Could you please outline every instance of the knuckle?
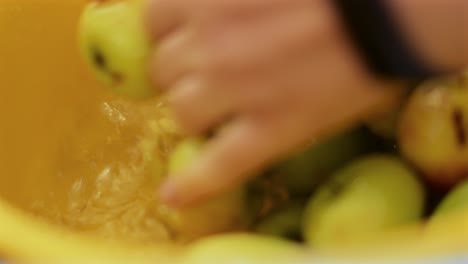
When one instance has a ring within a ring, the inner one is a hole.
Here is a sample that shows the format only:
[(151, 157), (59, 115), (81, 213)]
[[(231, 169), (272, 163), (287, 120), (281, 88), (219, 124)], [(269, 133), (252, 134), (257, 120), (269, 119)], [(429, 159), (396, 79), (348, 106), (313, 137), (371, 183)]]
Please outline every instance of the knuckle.
[(247, 172), (252, 170), (256, 163), (259, 157), (253, 156), (254, 151), (251, 151), (253, 144), (248, 144), (249, 140), (247, 138), (244, 143), (239, 142), (239, 145), (232, 149), (228, 149), (219, 155), (218, 164), (223, 164), (233, 177), (241, 175)]

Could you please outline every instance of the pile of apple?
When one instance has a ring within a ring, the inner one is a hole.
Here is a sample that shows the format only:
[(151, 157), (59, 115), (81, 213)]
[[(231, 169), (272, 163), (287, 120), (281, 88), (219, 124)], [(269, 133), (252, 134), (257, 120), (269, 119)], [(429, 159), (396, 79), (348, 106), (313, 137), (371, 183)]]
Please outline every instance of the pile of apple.
[[(397, 110), (388, 116), (316, 142), (307, 148), (285, 160), (273, 165), (243, 187), (242, 192), (229, 193), (211, 202), (225, 205), (236, 204), (231, 210), (242, 210), (250, 215), (246, 230), (254, 234), (302, 243), (315, 248), (324, 248), (350, 245), (362, 239), (393, 229), (417, 223), (429, 222), (436, 216), (468, 207), (468, 182), (463, 179), (468, 173), (468, 78), (462, 73), (454, 76), (448, 76), (419, 83)], [(144, 70), (147, 64), (149, 45), (143, 30), (142, 1), (138, 0), (92, 1), (85, 9), (80, 22), (79, 38), (83, 56), (97, 77), (117, 93), (130, 98), (147, 98), (155, 95)], [(203, 146), (203, 140), (185, 138), (170, 154), (168, 170), (179, 170), (194, 157)], [(239, 208), (239, 199), (243, 199), (245, 208)]]

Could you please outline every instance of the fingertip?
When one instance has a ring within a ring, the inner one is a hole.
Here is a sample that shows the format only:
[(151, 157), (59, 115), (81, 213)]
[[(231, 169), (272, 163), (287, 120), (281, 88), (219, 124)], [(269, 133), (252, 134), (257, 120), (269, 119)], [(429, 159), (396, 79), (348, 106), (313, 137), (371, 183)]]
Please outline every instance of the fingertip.
[(174, 180), (169, 179), (159, 188), (158, 194), (159, 200), (163, 203), (168, 205), (172, 207), (181, 209), (193, 207), (207, 200), (212, 194), (204, 192), (203, 187), (199, 187), (196, 183), (178, 182)]
[(177, 188), (174, 183), (170, 180), (167, 180), (167, 181), (163, 183), (161, 187), (159, 189), (157, 194), (159, 199), (162, 203), (177, 207), (179, 203), (177, 192)]

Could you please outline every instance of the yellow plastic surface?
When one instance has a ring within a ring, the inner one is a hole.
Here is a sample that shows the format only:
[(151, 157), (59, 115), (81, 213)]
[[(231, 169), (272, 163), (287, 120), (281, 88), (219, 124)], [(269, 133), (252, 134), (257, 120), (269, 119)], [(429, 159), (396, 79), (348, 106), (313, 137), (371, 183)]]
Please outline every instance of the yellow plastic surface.
[[(32, 216), (27, 210), (35, 199), (57, 202), (68, 195), (73, 179), (58, 178), (56, 173), (61, 156), (60, 143), (67, 139), (63, 135), (73, 135), (74, 121), (91, 117), (96, 106), (111, 96), (104, 88), (98, 85), (81, 61), (77, 51), (75, 35), (78, 17), (85, 0), (1, 0), (0, 6), (0, 198), (0, 259), (33, 263), (50, 262), (72, 263), (82, 261), (86, 263), (174, 263), (181, 254), (181, 249), (171, 245), (145, 246), (121, 242), (111, 242), (94, 237), (79, 235), (61, 227), (52, 225)], [(364, 253), (410, 255), (414, 256), (448, 254), (466, 250), (468, 243), (468, 214), (461, 217), (455, 217), (434, 227), (434, 236), (422, 236), (423, 230), (421, 226), (397, 232), (367, 246), (340, 252), (329, 252), (347, 257)], [(101, 137), (110, 131), (96, 129), (95, 134), (87, 136)]]

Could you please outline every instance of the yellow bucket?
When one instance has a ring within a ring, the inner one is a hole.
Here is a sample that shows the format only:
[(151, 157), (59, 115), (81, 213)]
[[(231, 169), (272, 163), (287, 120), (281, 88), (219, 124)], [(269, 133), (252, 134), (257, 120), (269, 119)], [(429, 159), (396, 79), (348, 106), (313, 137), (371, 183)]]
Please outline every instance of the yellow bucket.
[[(57, 180), (56, 172), (57, 150), (64, 134), (69, 134), (73, 128), (72, 121), (84, 118), (83, 109), (99, 104), (109, 97), (104, 88), (98, 85), (86, 69), (77, 52), (75, 35), (79, 15), (86, 0), (1, 0), (0, 6), (0, 104), (0, 198), (0, 259), (9, 263), (40, 262), (82, 262), (110, 263), (121, 262), (144, 263), (175, 263), (182, 249), (169, 245), (146, 246), (130, 243), (111, 241), (75, 233), (62, 227), (53, 225), (34, 216), (26, 210), (35, 197), (59, 200), (67, 195), (66, 191), (70, 181), (66, 179)], [(393, 233), (372, 246), (343, 252), (332, 252), (341, 257), (358, 257), (362, 253), (373, 252), (374, 256), (389, 255), (419, 258), (453, 255), (464, 251), (468, 241), (468, 214), (449, 219), (441, 225), (437, 237), (426, 239), (421, 236), (422, 225)], [(305, 260), (314, 261), (313, 253), (304, 252)], [(51, 187), (55, 193), (50, 193)]]

